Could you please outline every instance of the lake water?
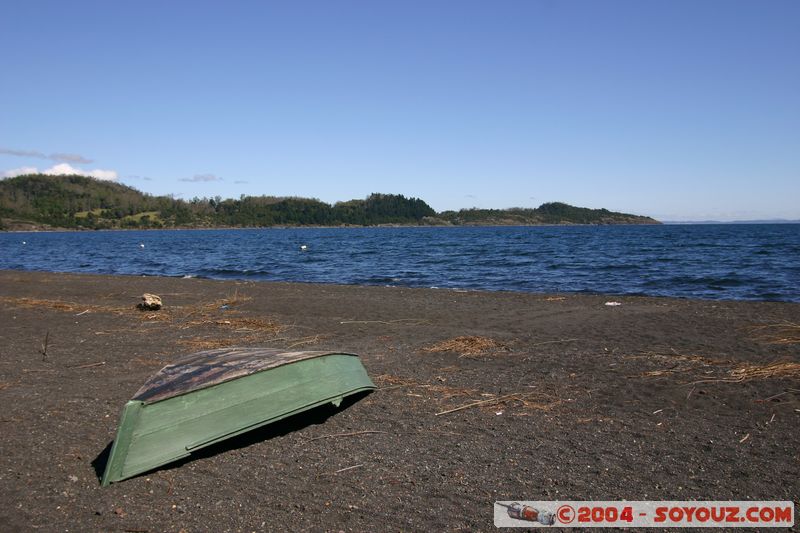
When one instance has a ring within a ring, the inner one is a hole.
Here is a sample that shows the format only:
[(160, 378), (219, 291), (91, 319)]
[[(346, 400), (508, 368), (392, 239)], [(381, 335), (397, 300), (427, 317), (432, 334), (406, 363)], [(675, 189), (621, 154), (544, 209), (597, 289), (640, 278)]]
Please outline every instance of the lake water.
[(725, 299), (774, 300), (800, 302), (800, 224), (765, 224), (761, 225), (683, 225), (637, 226), (328, 228), (71, 232), (55, 233), (0, 233), (0, 269), (236, 279), (543, 292), (578, 292)]

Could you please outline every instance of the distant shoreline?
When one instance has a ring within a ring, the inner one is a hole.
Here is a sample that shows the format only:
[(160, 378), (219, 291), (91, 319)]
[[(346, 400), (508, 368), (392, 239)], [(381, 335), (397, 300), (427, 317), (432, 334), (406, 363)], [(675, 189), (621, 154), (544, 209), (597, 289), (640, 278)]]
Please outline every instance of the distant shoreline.
[(83, 233), (106, 232), (151, 231), (221, 230), (310, 229), (347, 229), (370, 228), (454, 228), (477, 227), (588, 227), (621, 226), (653, 226), (666, 225), (670, 226), (757, 225), (800, 225), (800, 220), (756, 220), (750, 221), (659, 221), (655, 223), (610, 223), (606, 224), (592, 223), (583, 224), (575, 223), (550, 224), (405, 224), (353, 225), (289, 225), (255, 226), (174, 227), (152, 228), (100, 228), (96, 229), (78, 228), (55, 228), (9, 229), (0, 229), (0, 233)]
[(355, 199), (329, 204), (313, 198), (242, 195), (239, 199), (197, 198), (188, 201), (166, 196), (151, 196), (128, 186), (77, 175), (61, 176), (29, 174), (0, 181), (0, 229), (128, 229), (264, 227), (283, 226), (338, 227), (345, 226), (368, 227), (478, 225), (483, 226), (554, 225), (657, 224), (661, 223), (651, 217), (600, 209), (574, 206), (563, 202), (546, 202), (535, 208), (480, 209), (475, 207), (437, 212), (422, 199), (398, 194), (373, 193), (363, 199)]
[(451, 224), (443, 225), (421, 224), (386, 224), (362, 226), (358, 225), (300, 225), (292, 226), (284, 225), (236, 227), (238, 226), (190, 227), (146, 228), (113, 228), (91, 229), (64, 228), (26, 229), (12, 229), (0, 230), (0, 233), (84, 233), (107, 232), (150, 231), (225, 230), (307, 229), (337, 229), (394, 228), (462, 228), (485, 227), (495, 228), (504, 227), (598, 227), (621, 226), (659, 226), (663, 223), (629, 223), (589, 224), (567, 223), (563, 224)]

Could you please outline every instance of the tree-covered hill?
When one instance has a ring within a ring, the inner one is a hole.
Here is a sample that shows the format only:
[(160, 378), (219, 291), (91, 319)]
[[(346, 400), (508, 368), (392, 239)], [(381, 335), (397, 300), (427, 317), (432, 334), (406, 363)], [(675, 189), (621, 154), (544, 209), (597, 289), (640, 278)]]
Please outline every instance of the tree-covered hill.
[(659, 222), (649, 217), (635, 215), (610, 211), (606, 209), (593, 209), (572, 206), (568, 204), (559, 202), (543, 203), (539, 208), (514, 208), (502, 210), (492, 209), (463, 209), (459, 211), (445, 211), (438, 216), (452, 224), (465, 225), (554, 225), (587, 224), (605, 225), (610, 224), (658, 224)]
[(35, 174), (0, 180), (0, 229), (37, 229), (56, 228), (79, 229), (207, 227), (253, 227), (315, 225), (319, 226), (405, 224), (472, 225), (507, 224), (523, 225), (544, 224), (585, 224), (658, 223), (653, 219), (601, 210), (580, 208), (561, 203), (548, 203), (536, 209), (488, 210), (470, 209), (437, 213), (421, 199), (389, 194), (372, 194), (368, 198), (351, 200), (331, 205), (316, 199), (266, 196), (243, 196), (238, 199), (197, 198), (187, 201), (167, 196), (153, 196), (122, 184), (80, 176), (57, 176)]
[(36, 174), (0, 180), (0, 217), (6, 227), (34, 226), (77, 229), (191, 227), (262, 227), (278, 225), (351, 225), (416, 224), (426, 217), (435, 217), (435, 211), (422, 200), (398, 195), (374, 194), (363, 200), (352, 200), (331, 205), (315, 199), (265, 196), (243, 196), (239, 199), (197, 198), (187, 201), (165, 196), (152, 196), (122, 184), (80, 176), (55, 176)]

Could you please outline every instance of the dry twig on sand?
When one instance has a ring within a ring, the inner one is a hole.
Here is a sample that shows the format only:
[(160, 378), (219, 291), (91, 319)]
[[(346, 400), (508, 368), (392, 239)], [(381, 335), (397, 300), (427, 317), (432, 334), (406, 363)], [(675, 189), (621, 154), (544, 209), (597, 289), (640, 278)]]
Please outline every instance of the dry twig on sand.
[[(458, 388), (440, 384), (431, 384), (421, 383), (412, 379), (402, 378), (386, 374), (376, 376), (375, 381), (384, 384), (390, 384), (387, 386), (382, 386), (377, 390), (384, 391), (401, 388), (408, 388), (421, 389), (429, 393), (427, 399), (445, 400), (455, 396), (471, 396), (480, 392), (475, 389)], [(423, 397), (420, 395), (413, 395), (418, 396)]]
[(518, 393), (520, 392), (473, 402), (459, 406), (455, 408), (435, 413), (435, 417), (475, 407), (481, 406), (486, 407), (502, 403), (513, 401), (521, 402), (524, 407), (546, 410), (561, 402), (558, 400), (544, 404), (535, 402), (528, 400), (531, 396), (541, 393), (533, 392)]
[(147, 313), (140, 313), (140, 319), (150, 322), (163, 322), (170, 323), (174, 320), (171, 311), (162, 309), (157, 312)]
[(358, 464), (352, 466), (343, 468), (336, 471), (332, 472), (332, 474), (337, 474), (354, 469), (364, 466), (364, 464)]
[(407, 318), (403, 319), (399, 319), (387, 321), (379, 320), (354, 320), (340, 321), (339, 325), (350, 324), (372, 324), (395, 325), (401, 324), (404, 325), (421, 325), (429, 322), (428, 320), (415, 318)]
[(370, 434), (386, 434), (389, 432), (377, 430), (365, 430), (355, 432), (332, 434), (319, 436), (307, 439), (308, 443), (309, 442), (322, 439), (343, 437), (347, 437), (363, 435)]
[(800, 389), (794, 389), (790, 388), (780, 393), (778, 393), (763, 399), (756, 400), (757, 403), (762, 403), (771, 401), (788, 394), (795, 393), (800, 393)]
[(451, 413), (470, 408), (482, 405), (491, 404), (489, 403), (495, 404), (505, 399), (508, 399), (519, 395), (516, 393), (504, 396), (470, 403), (451, 409), (439, 412), (434, 415), (438, 416)]
[(189, 321), (191, 322), (184, 322), (180, 329), (186, 329), (194, 327), (206, 327), (211, 326), (225, 329), (244, 330), (257, 330), (272, 333), (278, 333), (284, 328), (268, 319), (260, 318), (234, 317), (203, 317), (205, 318)]
[(240, 294), (238, 288), (235, 288), (233, 294), (229, 294), (226, 298), (222, 300), (222, 305), (236, 306), (252, 300), (252, 297), (248, 296), (244, 294)]
[(294, 348), (300, 346), (318, 343), (322, 337), (320, 334), (296, 339), (289, 339), (290, 342), (295, 341), (288, 345), (287, 348), (288, 349)]
[(49, 329), (46, 333), (46, 334), (45, 338), (41, 346), (40, 352), (42, 355), (42, 361), (46, 361), (48, 354), (47, 352), (49, 340)]
[(76, 369), (82, 369), (95, 367), (102, 366), (103, 366), (107, 363), (104, 361), (99, 361), (101, 362), (97, 362), (77, 365), (71, 365), (67, 366), (67, 368)]

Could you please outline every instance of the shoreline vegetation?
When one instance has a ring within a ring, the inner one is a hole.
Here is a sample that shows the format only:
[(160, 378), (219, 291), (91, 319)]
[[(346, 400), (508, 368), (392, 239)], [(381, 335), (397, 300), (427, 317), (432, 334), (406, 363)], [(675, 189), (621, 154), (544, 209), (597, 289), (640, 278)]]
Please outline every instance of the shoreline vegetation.
[(178, 199), (171, 196), (154, 196), (125, 185), (78, 175), (64, 176), (32, 174), (0, 180), (0, 231), (97, 230), (122, 229), (225, 229), (281, 227), (448, 226), (511, 226), (643, 224), (661, 224), (649, 217), (596, 209), (577, 207), (562, 202), (548, 202), (536, 208), (482, 209), (475, 208), (437, 212), (421, 199), (393, 194), (372, 194), (365, 199), (357, 199), (330, 204), (311, 198), (242, 195), (239, 199), (206, 198)]

